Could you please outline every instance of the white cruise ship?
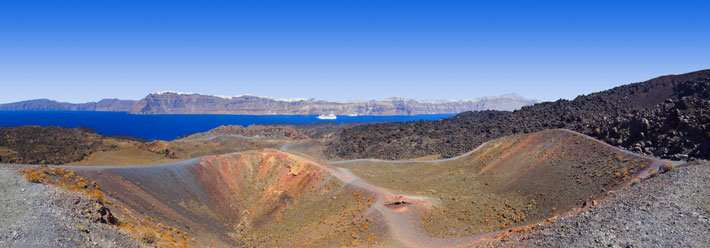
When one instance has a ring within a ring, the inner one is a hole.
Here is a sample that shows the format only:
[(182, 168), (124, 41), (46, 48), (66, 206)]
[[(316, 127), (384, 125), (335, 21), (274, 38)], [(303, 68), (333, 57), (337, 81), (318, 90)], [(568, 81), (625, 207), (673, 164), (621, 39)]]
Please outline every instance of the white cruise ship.
[(321, 115), (317, 116), (318, 119), (327, 120), (333, 120), (337, 119), (336, 115), (332, 114), (328, 114), (330, 115)]

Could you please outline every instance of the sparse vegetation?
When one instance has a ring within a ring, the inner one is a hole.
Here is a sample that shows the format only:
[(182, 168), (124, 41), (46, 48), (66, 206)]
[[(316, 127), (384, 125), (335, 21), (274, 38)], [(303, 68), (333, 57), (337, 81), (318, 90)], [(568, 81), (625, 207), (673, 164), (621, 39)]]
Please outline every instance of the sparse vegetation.
[(674, 165), (672, 163), (668, 162), (664, 162), (661, 167), (661, 171), (663, 172), (667, 172), (672, 170), (674, 169)]
[(86, 196), (87, 195), (93, 199), (100, 202), (106, 201), (105, 200), (103, 193), (100, 190), (96, 189), (92, 190), (90, 190), (86, 192)]
[(152, 218), (147, 216), (142, 219), (131, 221), (131, 223), (125, 223), (120, 225), (121, 229), (126, 231), (138, 240), (147, 245), (154, 247), (173, 247), (180, 248), (189, 247), (188, 243), (193, 243), (196, 241), (189, 237), (187, 232), (184, 232), (174, 227), (161, 224), (163, 223), (158, 223)]
[(52, 183), (65, 189), (76, 192), (80, 192), (99, 202), (103, 202), (105, 199), (102, 192), (99, 190), (99, 186), (95, 182), (90, 184), (85, 178), (77, 175), (74, 171), (62, 168), (50, 167), (34, 167), (34, 166), (23, 170), (23, 175), (27, 180), (28, 182), (39, 183)]
[(51, 179), (47, 178), (46, 171), (45, 169), (40, 169), (33, 166), (33, 167), (23, 170), (23, 175), (26, 179), (28, 182), (35, 183), (50, 183)]
[(139, 232), (138, 236), (139, 235), (141, 241), (146, 244), (151, 245), (155, 244), (157, 240), (157, 235), (156, 237), (155, 231), (151, 230), (147, 228), (143, 228), (138, 231)]

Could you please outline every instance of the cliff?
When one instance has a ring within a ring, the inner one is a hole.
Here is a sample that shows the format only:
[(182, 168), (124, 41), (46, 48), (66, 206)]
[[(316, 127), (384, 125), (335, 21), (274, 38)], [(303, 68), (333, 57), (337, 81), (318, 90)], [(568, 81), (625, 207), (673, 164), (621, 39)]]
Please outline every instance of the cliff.
[(311, 99), (283, 99), (246, 95), (229, 97), (197, 94), (170, 92), (159, 92), (147, 96), (139, 101), (112, 99), (104, 99), (98, 102), (78, 103), (78, 104), (62, 102), (46, 99), (38, 99), (4, 104), (0, 104), (0, 111), (98, 111), (125, 112), (148, 115), (157, 114), (223, 114), (246, 115), (316, 115), (325, 114), (348, 115), (371, 115), (376, 116), (399, 115), (441, 114), (454, 114), (469, 111), (491, 110), (512, 111), (538, 102), (515, 95), (507, 95), (491, 97), (484, 97), (466, 100), (418, 100), (402, 98), (390, 98), (382, 100), (358, 101), (331, 101)]
[(229, 97), (184, 93), (168, 92), (160, 92), (154, 94), (150, 94), (135, 104), (129, 113), (136, 114), (227, 114), (250, 115), (316, 115), (325, 114), (348, 115), (373, 115), (377, 116), (394, 115), (450, 114), (468, 111), (487, 110), (502, 110), (511, 111), (538, 102), (513, 95), (508, 95), (493, 97), (485, 97), (467, 100), (417, 100), (401, 98), (390, 98), (382, 100), (358, 101), (330, 101), (311, 99), (280, 99), (247, 95)]
[(47, 99), (36, 99), (34, 100), (30, 100), (12, 103), (0, 104), (0, 110), (5, 111), (96, 111), (119, 112), (128, 112), (136, 102), (132, 100), (106, 99), (101, 100), (98, 102), (93, 102), (74, 104), (73, 103), (59, 102)]

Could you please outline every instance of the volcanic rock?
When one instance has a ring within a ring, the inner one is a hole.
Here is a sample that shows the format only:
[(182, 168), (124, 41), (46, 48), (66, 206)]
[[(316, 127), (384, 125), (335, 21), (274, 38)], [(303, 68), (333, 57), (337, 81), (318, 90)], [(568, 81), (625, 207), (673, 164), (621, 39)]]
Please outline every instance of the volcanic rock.
[(610, 144), (665, 158), (676, 158), (675, 154), (686, 154), (691, 158), (710, 158), (710, 140), (707, 133), (710, 120), (710, 69), (685, 74), (665, 76), (638, 83), (621, 86), (608, 90), (578, 97), (573, 100), (561, 100), (536, 104), (513, 112), (489, 111), (462, 113), (454, 117), (433, 121), (386, 123), (363, 125), (343, 130), (335, 141), (330, 144), (326, 152), (330, 158), (362, 158), (401, 159), (435, 155), (452, 157), (471, 150), (485, 141), (517, 133), (528, 133), (553, 128), (566, 128), (598, 138)]

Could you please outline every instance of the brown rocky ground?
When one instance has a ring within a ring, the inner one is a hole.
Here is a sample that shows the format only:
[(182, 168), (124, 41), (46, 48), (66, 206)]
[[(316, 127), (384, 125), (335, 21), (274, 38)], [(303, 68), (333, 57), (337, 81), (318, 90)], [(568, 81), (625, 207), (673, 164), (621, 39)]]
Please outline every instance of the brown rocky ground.
[(247, 139), (236, 137), (218, 137), (212, 139), (201, 141), (184, 141), (180, 140), (174, 141), (154, 141), (146, 143), (132, 144), (123, 145), (113, 149), (104, 151), (96, 151), (80, 161), (71, 162), (65, 164), (72, 165), (83, 165), (87, 166), (106, 165), (138, 165), (161, 164), (177, 162), (183, 160), (213, 155), (222, 154), (267, 148), (277, 148), (282, 145), (285, 141), (281, 140), (275, 140)]

